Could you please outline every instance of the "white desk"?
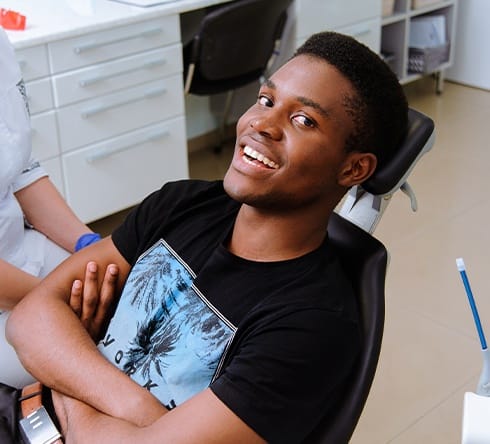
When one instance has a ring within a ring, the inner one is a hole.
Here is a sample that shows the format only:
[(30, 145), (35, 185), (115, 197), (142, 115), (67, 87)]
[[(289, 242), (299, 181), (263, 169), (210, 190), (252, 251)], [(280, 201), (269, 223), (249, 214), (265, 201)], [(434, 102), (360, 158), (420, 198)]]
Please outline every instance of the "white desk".
[(2, 6), (19, 12), (27, 16), (26, 31), (9, 31), (26, 83), (32, 119), (33, 135), (33, 150), (73, 209), (87, 223), (139, 203), (149, 192), (157, 189), (166, 181), (188, 177), (187, 145), (182, 74), (183, 70), (179, 14), (230, 0), (182, 0), (148, 8), (137, 7), (107, 0), (3, 0)]

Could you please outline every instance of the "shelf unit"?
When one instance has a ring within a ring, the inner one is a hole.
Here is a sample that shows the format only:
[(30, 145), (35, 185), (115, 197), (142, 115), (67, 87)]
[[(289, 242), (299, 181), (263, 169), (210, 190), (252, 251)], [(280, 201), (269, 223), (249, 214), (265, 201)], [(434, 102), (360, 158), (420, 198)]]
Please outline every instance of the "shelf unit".
[[(418, 79), (429, 74), (434, 74), (437, 81), (436, 89), (438, 93), (442, 92), (444, 76), (444, 70), (450, 67), (453, 62), (454, 52), (455, 26), (457, 6), (457, 0), (442, 0), (434, 2), (415, 2), (412, 0), (395, 0), (393, 14), (382, 18), (381, 41), (381, 53), (387, 57), (387, 61), (399, 78), (402, 84)], [(432, 15), (444, 15), (446, 24), (446, 34), (449, 45), (448, 58), (436, 67), (428, 71), (421, 73), (412, 73), (408, 70), (410, 30), (410, 24), (413, 18)], [(424, 3), (425, 6), (414, 8), (413, 2), (417, 4)]]

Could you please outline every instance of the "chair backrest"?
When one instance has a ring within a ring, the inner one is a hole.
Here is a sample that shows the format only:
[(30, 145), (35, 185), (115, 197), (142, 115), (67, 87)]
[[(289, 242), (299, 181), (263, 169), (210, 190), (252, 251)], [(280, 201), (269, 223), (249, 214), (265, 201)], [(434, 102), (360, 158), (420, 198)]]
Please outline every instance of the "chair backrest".
[(287, 9), (293, 0), (236, 0), (229, 3), (208, 8), (207, 12), (201, 23), (200, 28), (193, 38), (184, 48), (184, 76), (190, 65), (194, 65), (194, 70), (189, 92), (195, 94), (213, 94), (228, 91), (247, 84), (258, 79), (263, 74), (274, 51), (277, 40), (281, 37), (287, 17)]
[[(331, 217), (328, 228), (329, 236), (338, 253), (343, 267), (352, 284), (358, 300), (363, 337), (361, 353), (346, 386), (342, 399), (336, 411), (323, 419), (304, 442), (308, 443), (324, 443), (347, 444), (352, 435), (362, 412), (374, 378), (381, 348), (384, 324), (385, 293), (384, 288), (388, 258), (388, 254), (383, 244), (372, 236), (369, 232), (338, 214), (334, 213)], [(413, 109), (409, 109), (407, 133), (395, 156), (391, 159), (368, 180), (361, 186), (372, 196), (381, 196), (395, 191), (404, 183), (417, 162), (424, 153), (431, 149), (434, 138), (434, 123), (431, 118)], [(363, 220), (367, 217), (360, 210), (359, 217), (349, 218), (353, 221)]]
[(368, 233), (335, 213), (331, 217), (328, 228), (329, 237), (337, 252), (345, 272), (350, 279), (357, 297), (363, 336), (361, 353), (349, 379), (340, 404), (335, 412), (324, 419), (307, 438), (305, 443), (322, 443), (343, 444), (348, 442), (357, 424), (365, 403), (374, 378), (381, 347), (384, 323), (385, 296), (384, 288), (388, 254), (383, 244)]
[(426, 115), (410, 107), (408, 113), (408, 127), (406, 136), (395, 156), (389, 160), (381, 169), (377, 169), (373, 175), (368, 180), (362, 184), (362, 188), (374, 195), (383, 195), (397, 189), (405, 181), (413, 168), (421, 156), (431, 149), (435, 137), (433, 120)]

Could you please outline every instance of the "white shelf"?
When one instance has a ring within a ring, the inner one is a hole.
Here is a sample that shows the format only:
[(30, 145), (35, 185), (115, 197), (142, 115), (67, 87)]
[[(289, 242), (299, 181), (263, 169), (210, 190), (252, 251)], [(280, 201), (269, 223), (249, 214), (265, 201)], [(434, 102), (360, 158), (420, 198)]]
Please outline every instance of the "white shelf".
[[(381, 43), (381, 52), (392, 55), (390, 65), (399, 78), (401, 83), (407, 83), (429, 74), (437, 73), (442, 80), (442, 72), (452, 65), (455, 33), (455, 25), (457, 5), (457, 0), (450, 0), (438, 1), (416, 9), (412, 9), (412, 0), (395, 0), (393, 14), (382, 18)], [(437, 14), (445, 15), (446, 21), (446, 30), (448, 41), (450, 44), (448, 58), (438, 65), (427, 70), (422, 73), (413, 73), (408, 71), (409, 46), (410, 34), (410, 23), (414, 18)], [(439, 91), (442, 82), (438, 86)]]

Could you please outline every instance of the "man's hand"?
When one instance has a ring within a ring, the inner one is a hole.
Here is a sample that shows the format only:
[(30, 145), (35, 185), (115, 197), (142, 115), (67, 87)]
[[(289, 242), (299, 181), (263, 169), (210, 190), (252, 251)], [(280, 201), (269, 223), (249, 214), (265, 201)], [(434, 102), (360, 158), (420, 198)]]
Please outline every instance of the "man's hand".
[(85, 273), (84, 282), (80, 280), (76, 280), (72, 283), (70, 298), (70, 306), (80, 319), (82, 324), (95, 342), (101, 339), (103, 335), (115, 307), (116, 297), (116, 285), (119, 272), (118, 268), (115, 264), (111, 264), (107, 267), (102, 284), (99, 289), (98, 274), (98, 264), (92, 261), (87, 264)]

